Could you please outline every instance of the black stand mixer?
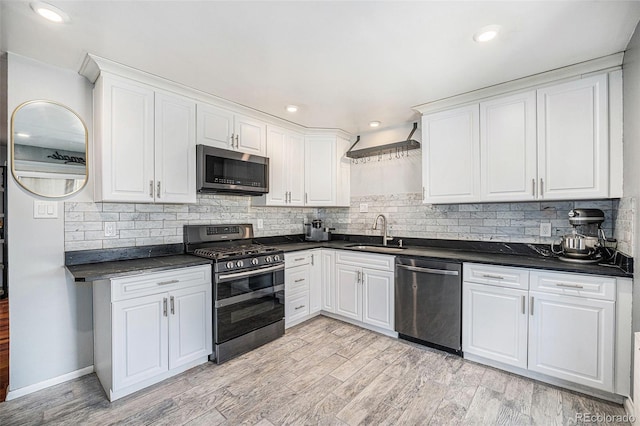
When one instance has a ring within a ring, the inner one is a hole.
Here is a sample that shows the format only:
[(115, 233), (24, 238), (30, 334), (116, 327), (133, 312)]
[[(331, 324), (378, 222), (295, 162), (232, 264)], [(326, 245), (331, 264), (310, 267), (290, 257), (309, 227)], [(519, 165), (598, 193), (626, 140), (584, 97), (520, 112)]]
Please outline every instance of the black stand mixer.
[(551, 243), (551, 249), (553, 253), (557, 255), (560, 260), (578, 263), (596, 263), (607, 260), (614, 254), (616, 243), (615, 239), (607, 239), (601, 226), (605, 219), (604, 212), (598, 209), (585, 209), (577, 208), (569, 212), (569, 222), (574, 228), (571, 234), (563, 235), (559, 245)]

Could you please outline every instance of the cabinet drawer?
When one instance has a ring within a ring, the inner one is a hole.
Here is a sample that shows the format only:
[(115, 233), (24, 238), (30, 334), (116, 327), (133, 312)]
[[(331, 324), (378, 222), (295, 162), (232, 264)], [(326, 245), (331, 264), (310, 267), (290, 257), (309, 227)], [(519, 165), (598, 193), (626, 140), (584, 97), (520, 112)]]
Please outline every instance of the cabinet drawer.
[(616, 280), (615, 278), (577, 274), (539, 271), (531, 271), (530, 276), (530, 289), (535, 291), (581, 297), (614, 301), (616, 292)]
[(204, 284), (210, 284), (211, 280), (211, 265), (204, 265), (195, 267), (177, 269), (122, 278), (111, 279), (112, 291), (112, 301), (115, 301), (150, 295), (186, 287)]
[(529, 289), (529, 270), (521, 268), (507, 267), (483, 264), (463, 263), (463, 281), (468, 282), (492, 285), (503, 287), (522, 289)]
[(286, 295), (285, 310), (285, 319), (286, 323), (290, 323), (306, 316), (309, 315), (309, 291), (294, 295)]
[(336, 263), (380, 270), (393, 271), (395, 267), (395, 256), (368, 254), (364, 254), (360, 252), (339, 250), (336, 256)]
[(311, 263), (311, 253), (308, 251), (301, 251), (299, 252), (285, 253), (285, 267), (288, 268), (294, 267), (302, 265), (307, 265)]
[(289, 268), (285, 269), (285, 294), (294, 294), (299, 293), (305, 291), (309, 291), (310, 279), (310, 270), (308, 266), (304, 265), (299, 267)]

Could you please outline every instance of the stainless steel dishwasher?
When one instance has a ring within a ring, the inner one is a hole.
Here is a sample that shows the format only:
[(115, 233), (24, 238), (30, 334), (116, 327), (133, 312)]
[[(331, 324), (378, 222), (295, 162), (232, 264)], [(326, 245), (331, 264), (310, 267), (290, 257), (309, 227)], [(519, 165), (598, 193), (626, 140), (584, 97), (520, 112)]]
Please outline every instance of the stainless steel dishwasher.
[(462, 296), (462, 263), (453, 263), (408, 257), (396, 257), (395, 303), (395, 329), (401, 338), (430, 346), (453, 353), (461, 354), (461, 320)]

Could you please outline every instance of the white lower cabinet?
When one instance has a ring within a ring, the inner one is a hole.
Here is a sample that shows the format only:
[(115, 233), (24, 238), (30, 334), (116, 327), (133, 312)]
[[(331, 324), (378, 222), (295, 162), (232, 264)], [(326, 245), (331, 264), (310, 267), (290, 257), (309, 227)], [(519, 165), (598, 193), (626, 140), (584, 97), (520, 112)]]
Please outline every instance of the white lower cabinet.
[(534, 371), (588, 386), (608, 391), (613, 391), (614, 368), (615, 302), (570, 296), (566, 296), (536, 292), (529, 293), (531, 307), (529, 329), (529, 356), (528, 369)]
[[(472, 264), (465, 263), (463, 274), (463, 351), (465, 356), (475, 360), (476, 356), (502, 364), (521, 368), (533, 373), (532, 377), (541, 379), (546, 376), (608, 392), (624, 393), (626, 384), (615, 387), (616, 367), (623, 372), (629, 370), (625, 356), (621, 356), (619, 365), (615, 367), (616, 353), (616, 279), (607, 277)], [(620, 351), (626, 350), (626, 343), (621, 342)], [(505, 280), (508, 276), (519, 277), (515, 280)], [(623, 331), (625, 326), (622, 322), (618, 325)], [(525, 283), (525, 272), (529, 277)]]
[(336, 290), (335, 281), (335, 250), (322, 249), (320, 254), (321, 258), (321, 309), (326, 312), (335, 313), (336, 309), (335, 304), (335, 288)]
[(204, 265), (136, 276), (95, 282), (93, 287), (94, 297), (94, 363), (96, 372), (110, 400), (115, 400), (208, 360), (208, 356), (212, 351), (212, 324), (211, 265)]
[(393, 331), (394, 327), (394, 256), (372, 255), (346, 251), (336, 253), (335, 314), (383, 329)]
[(321, 250), (309, 250), (287, 253), (285, 253), (285, 327), (287, 328), (302, 322), (319, 313), (321, 309), (322, 297), (322, 263)]

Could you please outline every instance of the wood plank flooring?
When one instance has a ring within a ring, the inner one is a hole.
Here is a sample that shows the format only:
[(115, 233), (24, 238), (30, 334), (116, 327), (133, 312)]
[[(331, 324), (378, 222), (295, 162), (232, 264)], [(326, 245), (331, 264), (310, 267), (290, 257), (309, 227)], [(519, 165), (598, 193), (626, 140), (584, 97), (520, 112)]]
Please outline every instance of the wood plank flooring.
[(63, 425), (151, 424), (156, 425), (312, 425), (404, 425), (495, 424), (534, 425), (575, 424), (576, 414), (625, 415), (621, 406), (564, 390), (467, 361), (461, 358), (384, 336), (327, 317), (317, 317), (287, 331), (284, 337), (220, 366), (208, 363), (110, 404), (95, 375), (90, 375), (0, 404), (0, 425), (58, 424)]

